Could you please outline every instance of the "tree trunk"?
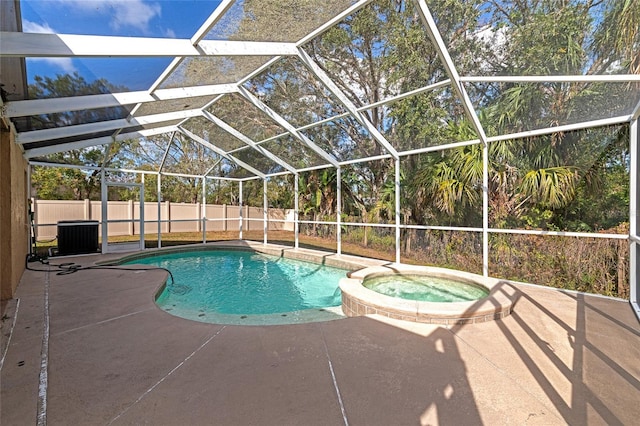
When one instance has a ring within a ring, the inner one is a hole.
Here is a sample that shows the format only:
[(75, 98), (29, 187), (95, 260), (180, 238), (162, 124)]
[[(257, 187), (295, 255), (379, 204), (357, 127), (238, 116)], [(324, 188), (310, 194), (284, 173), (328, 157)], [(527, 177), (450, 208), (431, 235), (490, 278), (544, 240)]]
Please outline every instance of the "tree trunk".
[(414, 229), (407, 229), (405, 235), (405, 254), (406, 256), (410, 256), (412, 252), (412, 248), (411, 246)]
[(628, 261), (628, 243), (624, 240), (618, 241), (617, 258), (617, 293), (618, 297), (625, 298), (629, 298), (629, 279), (627, 275), (628, 273), (626, 266)]

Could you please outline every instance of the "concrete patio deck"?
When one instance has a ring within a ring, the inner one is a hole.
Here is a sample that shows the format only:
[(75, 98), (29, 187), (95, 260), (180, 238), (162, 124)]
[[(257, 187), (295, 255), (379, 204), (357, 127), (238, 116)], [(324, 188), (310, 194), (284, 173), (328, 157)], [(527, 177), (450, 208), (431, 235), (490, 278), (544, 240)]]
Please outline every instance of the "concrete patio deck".
[[(51, 272), (26, 271), (19, 287), (17, 300), (5, 307), (2, 332), (5, 344), (9, 328), (15, 322), (11, 339), (2, 360), (0, 404), (2, 425), (91, 425), (95, 424), (214, 425), (359, 425), (588, 424), (631, 425), (640, 422), (640, 326), (627, 301), (509, 283), (519, 296), (512, 314), (502, 320), (448, 327), (399, 322), (374, 316), (341, 319), (327, 322), (276, 326), (235, 326), (200, 323), (174, 317), (154, 305), (154, 294), (167, 275), (162, 271), (129, 271), (96, 269), (61, 276)], [(97, 255), (63, 260), (87, 265), (110, 257)]]

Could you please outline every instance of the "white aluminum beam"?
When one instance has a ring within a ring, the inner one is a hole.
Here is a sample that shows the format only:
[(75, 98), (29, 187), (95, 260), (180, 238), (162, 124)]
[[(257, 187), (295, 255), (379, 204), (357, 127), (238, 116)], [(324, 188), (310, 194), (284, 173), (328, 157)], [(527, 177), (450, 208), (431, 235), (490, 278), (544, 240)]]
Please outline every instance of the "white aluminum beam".
[(161, 173), (167, 158), (170, 151), (170, 149), (176, 134), (176, 130), (174, 130), (171, 135), (168, 143), (166, 148), (164, 152), (160, 163), (158, 167), (158, 173)]
[(466, 82), (496, 82), (519, 83), (540, 82), (542, 83), (549, 82), (627, 82), (640, 81), (640, 75), (636, 74), (601, 74), (599, 75), (548, 75), (526, 76), (461, 76), (459, 81)]
[(395, 245), (395, 263), (400, 264), (401, 262), (401, 190), (401, 165), (400, 158), (396, 158), (394, 164), (395, 162), (395, 173), (394, 186), (395, 198)]
[(296, 173), (296, 169), (291, 166), (286, 162), (264, 148), (256, 144), (255, 142), (245, 135), (238, 131), (227, 123), (207, 111), (203, 111), (203, 116), (214, 123), (223, 130), (269, 159), (273, 161), (292, 173)]
[(300, 173), (317, 170), (320, 170), (328, 168), (334, 167), (333, 165), (329, 164), (322, 164), (320, 165), (312, 166), (304, 168), (298, 169), (298, 174)]
[(201, 116), (201, 109), (193, 109), (168, 113), (150, 115), (137, 117), (130, 119), (120, 119), (55, 128), (18, 133), (16, 137), (16, 143), (21, 144), (57, 139), (85, 134), (90, 134), (99, 132), (152, 124), (165, 122), (182, 118)]
[(639, 101), (634, 108), (633, 112), (632, 112), (630, 121), (632, 121), (637, 120), (640, 116), (640, 101)]
[[(100, 166), (78, 165), (74, 164), (57, 163), (51, 162), (47, 162), (29, 161), (29, 164), (33, 166), (54, 167), (66, 168), (84, 170), (93, 170), (102, 171), (117, 172), (139, 174), (147, 174), (156, 175), (159, 173), (152, 171), (131, 169), (111, 168), (103, 168)], [(188, 177), (189, 175), (174, 174), (177, 176), (181, 176)], [(197, 177), (202, 177), (200, 176), (194, 176)]]
[[(252, 177), (242, 178), (238, 180), (244, 182), (251, 181), (261, 179), (263, 179), (262, 178), (258, 176), (254, 176)], [(264, 176), (267, 177), (267, 175)], [(251, 219), (246, 219), (249, 220)]]
[[(385, 105), (402, 99), (450, 85), (452, 80), (447, 79), (442, 81), (419, 88), (384, 100), (357, 108), (357, 112), (362, 112), (372, 108)], [(298, 132), (319, 126), (326, 123), (334, 121), (341, 118), (352, 116), (349, 112), (344, 113), (333, 116), (296, 128)], [(255, 143), (260, 144), (270, 141), (278, 139), (290, 133), (286, 132), (287, 133), (278, 134)]]
[(342, 232), (341, 225), (342, 217), (341, 219), (342, 211), (342, 168), (338, 167), (336, 170), (336, 192), (337, 196), (336, 201), (336, 238), (337, 248), (336, 253), (341, 256), (342, 253)]
[(382, 154), (380, 155), (358, 158), (350, 160), (342, 161), (338, 164), (342, 167), (346, 166), (346, 165), (363, 163), (372, 161), (376, 161), (386, 159), (392, 158), (391, 154)]
[(206, 178), (210, 176), (208, 176), (213, 170), (222, 160), (223, 159), (219, 159), (211, 166), (207, 170), (202, 176)]
[(261, 178), (265, 179), (265, 174), (259, 171), (251, 166), (236, 158), (228, 154), (220, 148), (199, 136), (182, 127), (178, 127), (178, 129), (181, 133), (190, 138), (196, 142), (210, 149), (219, 155), (225, 158)]
[(629, 206), (630, 218), (629, 223), (630, 227), (629, 232), (630, 243), (629, 262), (629, 274), (630, 294), (629, 301), (639, 321), (640, 319), (640, 243), (638, 238), (640, 234), (639, 226), (640, 218), (640, 128), (638, 118), (636, 118), (629, 124), (630, 142), (630, 199)]
[(487, 138), (482, 125), (480, 122), (472, 103), (464, 87), (460, 81), (460, 77), (446, 46), (441, 36), (427, 5), (424, 0), (416, 0), (417, 10), (424, 24), (424, 26), (430, 38), (435, 45), (438, 55), (442, 61), (447, 73), (453, 82), (452, 86), (461, 101), (466, 113), (480, 140), (486, 145)]
[(235, 2), (235, 0), (223, 0), (196, 32), (192, 37), (190, 41), (194, 45), (196, 45), (206, 37), (206, 36), (215, 25), (225, 14), (228, 10)]
[(158, 172), (156, 181), (157, 201), (157, 248), (162, 248), (162, 207), (161, 209), (162, 201), (162, 192), (161, 177), (162, 175)]
[(427, 225), (401, 225), (401, 228), (406, 229), (429, 230), (455, 231), (468, 232), (474, 232), (478, 233), (482, 232), (482, 228), (472, 227), (449, 226)]
[(219, 176), (205, 176), (206, 179), (217, 180), (227, 181), (232, 182), (239, 182), (243, 180), (239, 178), (224, 177), (220, 176)]
[(263, 244), (266, 245), (268, 241), (268, 184), (267, 179), (263, 179)]
[(535, 235), (544, 236), (554, 236), (567, 237), (588, 238), (611, 239), (620, 240), (628, 240), (629, 236), (625, 234), (590, 233), (584, 232), (558, 231), (529, 230), (523, 229), (513, 229), (489, 228), (489, 233), (506, 234)]
[(250, 92), (243, 87), (238, 87), (239, 92), (241, 95), (255, 106), (266, 114), (280, 125), (292, 135), (335, 167), (338, 167), (338, 161), (331, 155), (319, 147), (312, 141), (304, 135), (296, 130), (289, 122), (257, 98)]
[(590, 121), (540, 129), (496, 136), (486, 138), (488, 143), (506, 140), (524, 138), (560, 132), (564, 132), (583, 129), (626, 123), (630, 121), (631, 117), (626, 115), (625, 116), (621, 116), (598, 120), (594, 120)]
[[(640, 82), (640, 74), (616, 74), (612, 75), (606, 74), (604, 75), (589, 75), (541, 76), (470, 76), (460, 77), (460, 81), (470, 83), (474, 82), (483, 83), (499, 82), (512, 83), (536, 83), (559, 82), (594, 82), (619, 83)], [(637, 119), (640, 115), (640, 102), (638, 102), (631, 114), (630, 120)]]
[[(191, 38), (190, 41), (193, 46), (196, 46), (199, 42), (203, 40), (211, 29), (228, 10), (231, 5), (235, 3), (235, 0), (224, 0), (218, 6)], [(178, 67), (184, 58), (182, 57), (175, 57), (172, 61), (151, 86), (149, 89), (149, 93), (155, 92), (158, 88)], [(136, 111), (138, 107), (136, 106)]]
[(150, 87), (147, 93), (154, 93), (158, 88), (174, 71), (180, 64), (184, 59), (183, 57), (175, 57), (167, 67)]
[(175, 130), (175, 126), (166, 126), (152, 129), (146, 129), (135, 132), (125, 133), (121, 133), (116, 136), (108, 136), (67, 143), (62, 143), (49, 146), (30, 149), (24, 151), (24, 157), (28, 159), (39, 156), (52, 154), (76, 149), (80, 149), (107, 144), (117, 141), (121, 141), (131, 139), (143, 138), (159, 134), (168, 133)]
[[(185, 174), (181, 173), (167, 172), (162, 172), (161, 174), (164, 176), (170, 176), (181, 177), (192, 178), (197, 179), (202, 178), (202, 175)], [(144, 171), (140, 173), (146, 173), (148, 172)]]
[(361, 0), (348, 8), (341, 13), (335, 16), (324, 24), (297, 42), (297, 46), (301, 46), (326, 31), (341, 21), (345, 18), (356, 12), (363, 7), (372, 2), (372, 0)]
[[(195, 33), (190, 40), (191, 44), (195, 46), (201, 41), (215, 24), (234, 2), (234, 0), (224, 0), (214, 11), (200, 28)], [(149, 89), (149, 93), (154, 93), (158, 88), (175, 70), (180, 64), (184, 58), (182, 57), (175, 57), (172, 61), (151, 86)], [(136, 111), (139, 106), (136, 106)]]
[(449, 149), (479, 144), (482, 142), (478, 139), (474, 139), (474, 140), (458, 142), (421, 148), (400, 152), (400, 156), (406, 156), (424, 153), (437, 152)]
[(240, 181), (239, 184), (239, 235), (239, 239), (242, 240), (243, 238), (243, 185), (243, 181)]
[(294, 173), (287, 171), (282, 171), (280, 172), (270, 173), (266, 175), (269, 178), (283, 176), (287, 176), (296, 173)]
[[(87, 170), (101, 170), (102, 168), (98, 166), (90, 166), (71, 164), (59, 163), (49, 162), (29, 161), (29, 165), (33, 166), (48, 167), (57, 167), (70, 169)], [(109, 171), (106, 167), (104, 170)]]
[(129, 105), (140, 103), (145, 103), (202, 96), (223, 94), (237, 92), (236, 84), (220, 84), (214, 85), (200, 86), (158, 90), (152, 94), (146, 91), (140, 91), (93, 95), (40, 99), (26, 100), (7, 102), (3, 115), (10, 118), (60, 112), (73, 111)]
[(293, 43), (269, 42), (240, 41), (201, 40), (197, 46), (197, 50), (207, 56), (293, 56), (297, 54), (297, 46)]
[(108, 189), (106, 183), (105, 169), (103, 167), (100, 174), (101, 178), (101, 231), (102, 236), (101, 249), (102, 254), (106, 254), (108, 251), (108, 231), (107, 226), (108, 204)]
[(271, 59), (261, 66), (253, 71), (249, 74), (240, 80), (239, 80), (237, 84), (238, 86), (242, 85), (249, 80), (260, 74), (276, 62), (282, 58), (280, 56), (276, 56)]
[[(442, 81), (420, 88), (380, 101), (357, 108), (357, 112), (362, 112), (372, 108), (385, 105), (402, 99), (450, 85), (451, 81), (450, 78)], [(338, 119), (350, 116), (352, 115), (348, 112), (347, 112), (333, 116), (296, 128), (297, 131), (307, 130)], [(288, 134), (288, 132), (267, 138), (255, 143), (259, 144), (280, 138)]]
[(394, 96), (374, 103), (366, 105), (357, 109), (359, 112), (368, 110), (372, 108), (385, 105), (394, 102), (423, 93), (437, 89), (443, 87), (449, 86), (451, 83), (451, 79), (446, 79), (435, 83)]
[(299, 247), (299, 175), (295, 173), (294, 180), (294, 246), (297, 250)]
[(398, 154), (396, 150), (379, 131), (356, 107), (342, 91), (302, 48), (299, 48), (299, 57), (302, 62), (324, 85), (343, 105), (350, 113), (372, 136), (383, 148), (392, 155), (394, 159), (399, 159)]
[(482, 265), (483, 277), (489, 277), (489, 248), (490, 250), (489, 241), (489, 201), (490, 197), (489, 190), (489, 149), (488, 144), (483, 144), (482, 147), (482, 221), (482, 238), (483, 250), (482, 249), (483, 256)]
[(197, 45), (193, 45), (189, 39), (103, 36), (85, 35), (9, 32), (0, 32), (0, 56), (5, 57), (177, 57), (218, 56), (256, 56), (297, 55), (297, 46), (293, 43), (209, 40), (201, 40)]
[(116, 136), (122, 132), (118, 132), (119, 133), (111, 135), (112, 137), (112, 142), (106, 145), (104, 148), (103, 158), (101, 167), (104, 168), (107, 166), (108, 155), (110, 151)]

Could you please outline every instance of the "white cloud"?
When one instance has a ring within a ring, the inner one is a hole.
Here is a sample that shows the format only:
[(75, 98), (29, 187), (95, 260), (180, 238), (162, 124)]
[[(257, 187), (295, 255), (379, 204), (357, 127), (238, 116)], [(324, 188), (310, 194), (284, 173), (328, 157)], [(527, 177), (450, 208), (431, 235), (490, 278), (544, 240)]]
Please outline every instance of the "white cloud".
[[(71, 58), (30, 58), (30, 61), (38, 61), (45, 62), (62, 70), (66, 73), (72, 73), (77, 70), (73, 63)], [(23, 24), (23, 32), (28, 33), (57, 33), (47, 23), (41, 24), (35, 23), (24, 19)]]
[(156, 17), (161, 15), (161, 7), (159, 3), (147, 2), (143, 0), (59, 0), (82, 12), (108, 16), (109, 18), (109, 25), (116, 30), (129, 27), (137, 29), (143, 32), (148, 32), (150, 21)]
[(160, 5), (156, 3), (148, 4), (140, 0), (128, 0), (126, 1), (114, 1), (115, 16), (112, 20), (111, 24), (117, 29), (121, 26), (129, 26), (140, 29), (147, 32), (149, 23), (153, 18), (161, 15), (161, 9)]
[(38, 24), (24, 19), (23, 24), (23, 32), (28, 33), (57, 33), (46, 23), (42, 24)]
[(176, 35), (175, 31), (171, 29), (167, 29), (165, 33), (165, 36), (169, 38), (176, 38)]

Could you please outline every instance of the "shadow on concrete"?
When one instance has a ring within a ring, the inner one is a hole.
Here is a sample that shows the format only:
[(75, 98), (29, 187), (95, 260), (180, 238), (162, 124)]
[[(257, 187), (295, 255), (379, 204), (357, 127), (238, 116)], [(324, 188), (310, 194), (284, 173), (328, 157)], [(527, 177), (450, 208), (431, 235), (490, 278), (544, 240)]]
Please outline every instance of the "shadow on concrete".
[[(630, 424), (640, 413), (637, 402), (640, 398), (640, 338), (640, 330), (629, 306), (624, 301), (609, 299), (591, 295), (517, 285), (505, 281), (494, 289), (515, 298), (519, 303), (510, 316), (502, 320), (497, 320), (488, 326), (499, 332), (508, 346), (517, 357), (517, 364), (524, 366), (534, 382), (564, 421), (570, 424), (586, 424), (596, 422), (603, 422), (610, 425)], [(486, 354), (486, 347), (478, 345), (465, 332), (464, 340)], [(451, 332), (458, 336), (463, 334), (462, 330), (469, 325), (452, 325)], [(553, 299), (553, 304), (540, 302), (546, 298)], [(567, 382), (570, 388), (570, 396), (566, 393)]]
[(467, 375), (467, 367), (460, 354), (455, 336), (448, 329), (433, 326), (431, 332), (426, 337), (365, 317), (358, 317), (343, 321), (335, 321), (321, 325), (341, 394), (349, 424), (376, 425), (429, 424), (481, 424), (482, 420)]

